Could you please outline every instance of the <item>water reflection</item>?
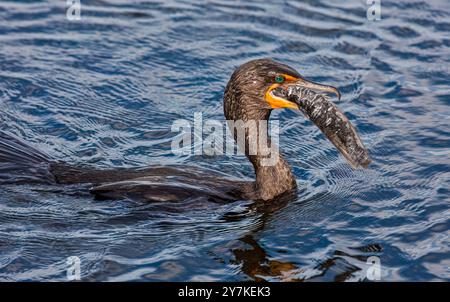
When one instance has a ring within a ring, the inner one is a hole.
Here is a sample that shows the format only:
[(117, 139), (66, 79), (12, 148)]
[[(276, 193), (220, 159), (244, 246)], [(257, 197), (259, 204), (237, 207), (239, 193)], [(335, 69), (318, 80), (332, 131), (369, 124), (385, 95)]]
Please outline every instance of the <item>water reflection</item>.
[(300, 189), (296, 197), (268, 214), (244, 200), (223, 203), (193, 198), (184, 204), (165, 202), (150, 204), (124, 199), (113, 201), (95, 201), (84, 186), (0, 185), (0, 280), (66, 281), (66, 258), (75, 255), (81, 258), (83, 280), (166, 281), (201, 280), (366, 280), (367, 261), (370, 256), (380, 257), (383, 281), (450, 281), (449, 260), (450, 133), (448, 129), (450, 75), (447, 67), (450, 54), (448, 1), (382, 1), (382, 20), (373, 23), (366, 19), (367, 4), (363, 1), (248, 1), (242, 5), (225, 0), (203, 1), (96, 1), (83, 1), (82, 22), (67, 22), (64, 1), (0, 1), (0, 129), (24, 140), (57, 160), (90, 165), (100, 169), (179, 165), (220, 172), (236, 182), (253, 178), (252, 167), (243, 158), (177, 157), (171, 153), (171, 122), (192, 117), (194, 112), (202, 111), (206, 119), (223, 119), (222, 95), (232, 69), (251, 59), (271, 57), (298, 69), (305, 77), (339, 87), (343, 95), (339, 105), (358, 129), (374, 160), (369, 170), (351, 170), (334, 148), (312, 124), (291, 111), (274, 112), (273, 118), (280, 119), (280, 149), (293, 168)]
[(279, 261), (270, 259), (266, 252), (251, 235), (238, 239), (250, 248), (239, 248), (232, 250), (235, 258), (231, 263), (241, 265), (241, 271), (255, 281), (267, 281), (266, 277), (276, 278), (282, 281), (304, 281), (295, 278), (291, 278), (290, 274), (296, 270), (298, 270), (297, 266), (292, 263)]
[(239, 266), (241, 271), (253, 281), (285, 281), (292, 282), (315, 281), (332, 281), (341, 282), (349, 280), (353, 281), (356, 280), (362, 281), (367, 280), (367, 267), (354, 265), (346, 259), (354, 259), (360, 263), (367, 263), (367, 259), (372, 256), (380, 256), (382, 253), (382, 247), (378, 244), (371, 244), (359, 247), (348, 247), (354, 252), (351, 253), (335, 250), (329, 258), (321, 259), (317, 259), (316, 265), (311, 269), (308, 267), (302, 268), (302, 263), (279, 260), (272, 256), (258, 242), (259, 233), (263, 231), (267, 221), (275, 212), (284, 208), (288, 203), (293, 201), (294, 196), (290, 195), (279, 199), (276, 203), (264, 206), (259, 205), (256, 211), (262, 214), (259, 218), (259, 222), (256, 228), (237, 240), (239, 242), (238, 247), (232, 248), (232, 252), (235, 258), (229, 262)]

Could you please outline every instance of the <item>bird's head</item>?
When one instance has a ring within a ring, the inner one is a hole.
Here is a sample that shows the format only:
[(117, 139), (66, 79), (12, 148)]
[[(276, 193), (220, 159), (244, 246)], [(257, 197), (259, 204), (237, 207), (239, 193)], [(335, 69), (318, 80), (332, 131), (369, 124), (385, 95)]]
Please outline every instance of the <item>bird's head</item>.
[(340, 99), (341, 95), (337, 88), (327, 85), (319, 84), (305, 79), (294, 69), (286, 65), (270, 59), (259, 59), (250, 61), (237, 68), (231, 77), (227, 85), (224, 96), (224, 112), (227, 120), (260, 120), (269, 118), (271, 110), (285, 108), (300, 110), (317, 125), (325, 135), (338, 149), (353, 167), (366, 167), (371, 162), (368, 152), (362, 143), (356, 131), (347, 118), (323, 93), (335, 94)]

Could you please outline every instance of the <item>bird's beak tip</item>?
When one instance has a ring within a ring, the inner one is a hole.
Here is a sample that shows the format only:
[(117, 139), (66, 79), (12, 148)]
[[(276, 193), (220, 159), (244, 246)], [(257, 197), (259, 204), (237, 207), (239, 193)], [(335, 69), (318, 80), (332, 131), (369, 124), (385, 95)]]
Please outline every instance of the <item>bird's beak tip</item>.
[[(337, 88), (333, 86), (328, 86), (329, 88), (328, 92), (334, 93), (337, 97), (340, 102), (341, 99), (341, 95), (342, 97), (340, 90)], [(326, 91), (326, 89), (323, 90)]]

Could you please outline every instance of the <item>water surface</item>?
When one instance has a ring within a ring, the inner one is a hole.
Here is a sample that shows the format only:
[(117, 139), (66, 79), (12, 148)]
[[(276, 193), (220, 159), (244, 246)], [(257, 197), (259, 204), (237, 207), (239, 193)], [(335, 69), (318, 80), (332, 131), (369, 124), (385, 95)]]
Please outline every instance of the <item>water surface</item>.
[(382, 1), (382, 21), (373, 22), (366, 19), (366, 1), (130, 1), (82, 0), (81, 21), (66, 20), (65, 1), (1, 1), (0, 9), (0, 130), (13, 134), (58, 160), (89, 164), (97, 168), (181, 164), (221, 171), (235, 180), (253, 177), (251, 165), (242, 157), (179, 157), (171, 152), (171, 123), (178, 118), (192, 119), (194, 112), (202, 112), (206, 119), (223, 119), (222, 98), (224, 88), (234, 68), (251, 59), (271, 57), (294, 67), (307, 78), (339, 87), (344, 97), (338, 104), (358, 129), (374, 160), (368, 170), (353, 170), (315, 126), (296, 112), (288, 110), (276, 112), (272, 117), (279, 120), (281, 129), (280, 145), (298, 180), (298, 196), (265, 209), (253, 207), (250, 201), (242, 200), (224, 205), (191, 199), (181, 204), (150, 204), (128, 201), (95, 201), (83, 188), (73, 187), (61, 189), (39, 185), (0, 185), (0, 281), (66, 280), (67, 256), (78, 256), (81, 260), (82, 279), (101, 281), (214, 281), (268, 280), (351, 281), (367, 280), (368, 258), (375, 255), (380, 258), (382, 281), (450, 280), (450, 197), (450, 71), (450, 11), (448, 1)]

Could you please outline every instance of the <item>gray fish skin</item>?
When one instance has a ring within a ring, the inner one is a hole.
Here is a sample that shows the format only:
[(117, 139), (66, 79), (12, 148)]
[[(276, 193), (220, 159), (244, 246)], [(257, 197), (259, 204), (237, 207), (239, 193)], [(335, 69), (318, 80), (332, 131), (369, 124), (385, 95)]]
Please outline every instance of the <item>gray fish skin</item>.
[(276, 89), (275, 95), (281, 96), (298, 105), (299, 109), (316, 125), (344, 156), (353, 168), (361, 167), (366, 168), (372, 162), (368, 151), (363, 144), (356, 130), (344, 114), (326, 95), (317, 93), (311, 90), (297, 86), (288, 86), (290, 87)]

